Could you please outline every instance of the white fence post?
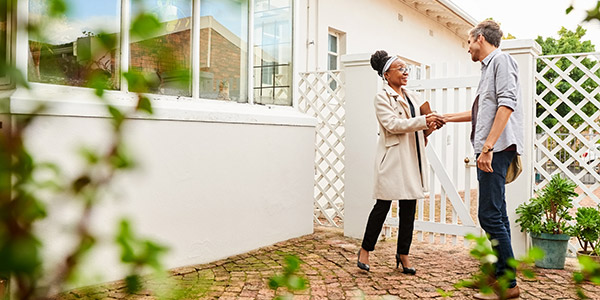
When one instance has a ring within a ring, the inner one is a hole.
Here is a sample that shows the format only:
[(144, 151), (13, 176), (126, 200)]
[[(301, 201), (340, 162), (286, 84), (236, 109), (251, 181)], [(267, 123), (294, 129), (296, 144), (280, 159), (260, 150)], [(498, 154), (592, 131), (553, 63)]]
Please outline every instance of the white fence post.
[(345, 75), (345, 93), (346, 133), (344, 215), (344, 235), (362, 239), (364, 232), (368, 215), (374, 203), (372, 196), (374, 180), (374, 162), (378, 128), (375, 116), (374, 99), (379, 83), (379, 78), (370, 65), (370, 54), (354, 54), (342, 56), (342, 64)]
[(534, 178), (534, 169), (535, 155), (534, 150), (535, 126), (534, 124), (536, 111), (534, 98), (536, 91), (534, 76), (536, 68), (536, 58), (541, 52), (541, 47), (533, 40), (503, 40), (501, 44), (501, 49), (512, 56), (517, 62), (519, 66), (519, 76), (521, 88), (521, 96), (524, 114), (524, 149), (522, 157), (523, 168), (523, 172), (517, 180), (506, 187), (506, 197), (508, 214), (511, 224), (512, 243), (515, 256), (519, 257), (527, 253), (527, 238), (526, 234), (520, 232), (520, 228), (515, 222), (517, 218), (515, 211), (518, 205), (525, 202), (533, 196)]

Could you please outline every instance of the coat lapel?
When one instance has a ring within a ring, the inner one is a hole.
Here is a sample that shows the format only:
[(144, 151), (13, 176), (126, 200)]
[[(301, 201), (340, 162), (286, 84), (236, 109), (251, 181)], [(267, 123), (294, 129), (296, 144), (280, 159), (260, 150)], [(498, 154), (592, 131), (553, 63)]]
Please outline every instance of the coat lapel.
[(395, 111), (400, 115), (404, 115), (404, 118), (410, 118), (410, 113), (408, 105), (405, 99), (404, 99), (394, 90), (388, 85), (384, 85), (384, 89), (388, 95), (390, 102), (390, 104)]

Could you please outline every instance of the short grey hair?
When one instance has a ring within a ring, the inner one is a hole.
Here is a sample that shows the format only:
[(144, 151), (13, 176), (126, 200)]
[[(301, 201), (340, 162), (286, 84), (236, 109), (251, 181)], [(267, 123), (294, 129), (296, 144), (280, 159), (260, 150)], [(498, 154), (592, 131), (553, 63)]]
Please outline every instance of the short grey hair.
[(492, 20), (485, 20), (477, 25), (477, 26), (469, 31), (469, 36), (475, 39), (479, 37), (480, 35), (484, 37), (487, 42), (488, 42), (497, 48), (499, 47), (503, 36), (503, 33), (498, 23)]

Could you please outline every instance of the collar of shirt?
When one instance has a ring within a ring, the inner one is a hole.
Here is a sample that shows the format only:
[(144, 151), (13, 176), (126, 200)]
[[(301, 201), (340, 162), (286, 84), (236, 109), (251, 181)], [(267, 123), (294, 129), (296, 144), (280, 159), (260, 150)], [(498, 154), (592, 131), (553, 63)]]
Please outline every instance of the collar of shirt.
[(406, 101), (403, 97), (399, 97), (399, 95), (392, 87), (387, 84), (384, 84), (383, 89), (392, 97), (397, 101), (399, 101), (407, 105)]
[(482, 68), (487, 66), (493, 57), (497, 55), (500, 51), (499, 47), (498, 49), (497, 47), (495, 50), (490, 53), (487, 57), (482, 60)]

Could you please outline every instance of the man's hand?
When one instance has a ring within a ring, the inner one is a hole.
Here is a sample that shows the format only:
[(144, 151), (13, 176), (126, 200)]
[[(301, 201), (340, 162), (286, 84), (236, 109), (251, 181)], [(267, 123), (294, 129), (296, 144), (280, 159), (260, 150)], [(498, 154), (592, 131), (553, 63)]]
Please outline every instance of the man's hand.
[(491, 173), (493, 170), (492, 165), (493, 153), (494, 152), (490, 151), (489, 152), (481, 153), (478, 158), (477, 160), (477, 164), (478, 168), (485, 172)]
[(431, 113), (427, 115), (426, 116), (426, 122), (429, 126), (431, 123), (435, 123), (435, 129), (439, 129), (444, 126), (446, 122), (442, 116), (436, 113)]

